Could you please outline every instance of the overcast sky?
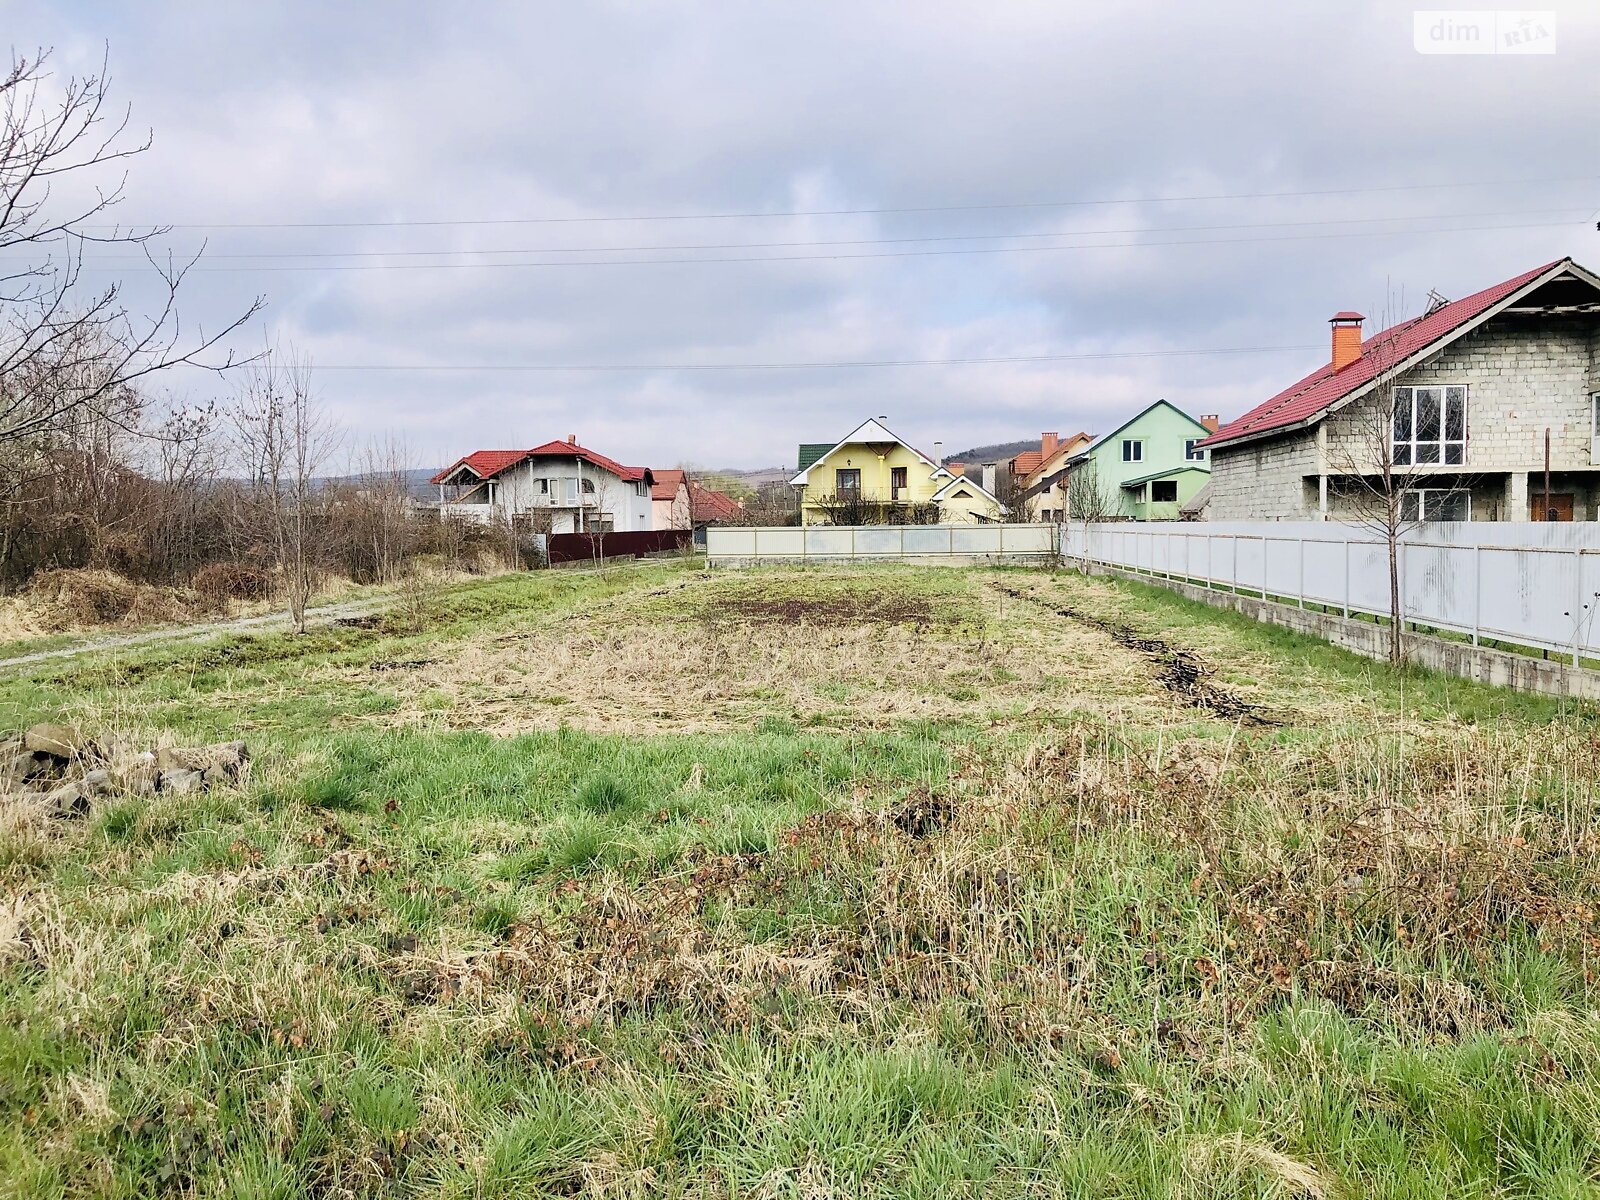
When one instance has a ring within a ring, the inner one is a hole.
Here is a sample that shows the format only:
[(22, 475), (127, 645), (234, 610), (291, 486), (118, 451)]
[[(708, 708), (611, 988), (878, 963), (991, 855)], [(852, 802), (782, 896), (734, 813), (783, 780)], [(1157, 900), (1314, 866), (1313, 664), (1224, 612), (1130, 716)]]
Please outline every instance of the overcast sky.
[[(54, 46), (58, 71), (93, 69), (108, 45), (115, 91), (155, 143), (132, 167), (122, 219), (173, 224), (173, 250), (208, 249), (185, 294), (185, 320), (214, 325), (262, 293), (269, 305), (246, 341), (280, 335), (310, 353), (322, 399), (357, 440), (382, 433), (403, 437), (419, 465), (437, 465), (477, 447), (523, 447), (566, 434), (630, 464), (792, 465), (796, 441), (832, 441), (871, 415), (928, 450), (1083, 429), (1102, 433), (1161, 396), (1196, 414), (1237, 415), (1326, 358), (1329, 315), (1338, 310), (1418, 312), (1430, 287), (1454, 298), (1564, 254), (1600, 266), (1600, 4), (1557, 5), (1554, 55), (1419, 55), (1410, 5), (1352, 0), (1297, 3), (869, 2), (442, 4), (97, 4), (0, 1), (12, 47)], [(1040, 358), (1054, 361), (730, 370), (490, 370), (485, 368)], [(172, 385), (199, 397), (215, 384), (188, 378)], [(102, 257), (99, 271), (139, 270)]]

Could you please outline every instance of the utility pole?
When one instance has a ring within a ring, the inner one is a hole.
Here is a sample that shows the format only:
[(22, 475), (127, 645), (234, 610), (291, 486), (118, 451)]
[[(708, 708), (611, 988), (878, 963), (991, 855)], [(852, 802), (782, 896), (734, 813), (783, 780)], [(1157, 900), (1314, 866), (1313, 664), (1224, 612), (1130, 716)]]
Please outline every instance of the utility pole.
[(1551, 434), (1550, 427), (1546, 426), (1544, 433), (1544, 459), (1542, 520), (1548, 522), (1554, 519), (1550, 506), (1550, 446)]

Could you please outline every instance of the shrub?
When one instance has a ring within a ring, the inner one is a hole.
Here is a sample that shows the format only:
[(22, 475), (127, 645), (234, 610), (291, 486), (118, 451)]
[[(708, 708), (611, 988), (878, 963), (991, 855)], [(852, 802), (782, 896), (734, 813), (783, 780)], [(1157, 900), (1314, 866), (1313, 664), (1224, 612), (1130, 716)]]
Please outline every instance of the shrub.
[(25, 596), (37, 612), (42, 623), (49, 628), (64, 628), (112, 623), (124, 619), (133, 608), (136, 600), (136, 586), (128, 580), (110, 571), (83, 569), (57, 569), (39, 572), (29, 584)]
[(209, 603), (219, 607), (230, 601), (263, 599), (268, 597), (272, 590), (271, 576), (261, 568), (239, 563), (215, 563), (202, 568), (194, 577), (192, 585), (196, 593)]

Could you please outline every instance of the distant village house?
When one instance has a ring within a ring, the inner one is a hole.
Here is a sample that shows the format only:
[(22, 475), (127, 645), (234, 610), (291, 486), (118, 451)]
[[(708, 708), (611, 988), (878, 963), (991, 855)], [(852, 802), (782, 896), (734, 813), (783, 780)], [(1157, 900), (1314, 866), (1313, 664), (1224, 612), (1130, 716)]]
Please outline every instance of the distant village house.
[(432, 477), (431, 482), (439, 487), (440, 510), (486, 522), (498, 520), (530, 525), (535, 531), (554, 533), (603, 533), (654, 529), (652, 491), (654, 476), (649, 468), (626, 466), (579, 444), (573, 434), (564, 441), (552, 441), (528, 450), (476, 450)]
[(875, 420), (866, 421), (837, 443), (801, 444), (795, 474), (789, 482), (799, 492), (802, 524), (881, 524), (892, 523), (969, 524), (1001, 521), (1003, 506), (990, 488), (965, 474), (960, 464), (941, 465)]

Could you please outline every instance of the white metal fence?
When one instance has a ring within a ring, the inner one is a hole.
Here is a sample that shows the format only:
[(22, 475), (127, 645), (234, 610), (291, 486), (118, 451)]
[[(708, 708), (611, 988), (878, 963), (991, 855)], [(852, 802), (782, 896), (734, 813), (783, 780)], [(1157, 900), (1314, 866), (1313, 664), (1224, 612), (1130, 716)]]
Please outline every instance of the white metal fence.
[[(1406, 533), (1398, 550), (1402, 620), (1469, 636), (1474, 644), (1491, 639), (1578, 656), (1600, 657), (1600, 628), (1594, 618), (1600, 603), (1600, 523), (1441, 523), (1420, 525)], [(1367, 526), (1339, 523), (1200, 522), (1177, 524), (1069, 524), (1061, 529), (1062, 554), (1069, 558), (1304, 604), (1318, 604), (1345, 614), (1390, 616), (1387, 539)]]
[(861, 560), (962, 561), (973, 559), (1044, 560), (1056, 551), (1056, 526), (1035, 524), (983, 524), (977, 525), (887, 526), (709, 527), (706, 542), (708, 560), (713, 564), (749, 561)]

